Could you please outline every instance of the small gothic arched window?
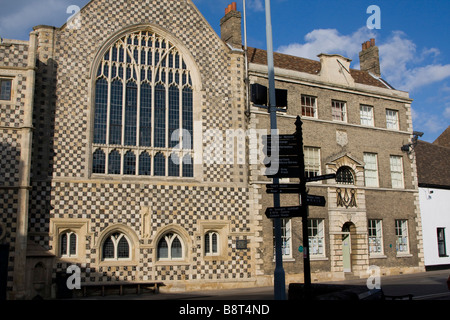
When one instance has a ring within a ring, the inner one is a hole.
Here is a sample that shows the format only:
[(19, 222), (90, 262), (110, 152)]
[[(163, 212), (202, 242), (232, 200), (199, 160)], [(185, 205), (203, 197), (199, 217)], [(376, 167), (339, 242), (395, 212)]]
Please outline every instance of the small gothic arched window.
[(157, 256), (158, 260), (168, 260), (183, 259), (183, 244), (181, 238), (177, 234), (173, 233), (168, 233), (162, 237), (158, 243), (157, 250)]
[(350, 167), (346, 166), (344, 166), (339, 168), (336, 174), (336, 182), (342, 184), (349, 184), (353, 185), (355, 182), (354, 178), (353, 171)]
[(130, 258), (130, 246), (128, 241), (126, 237), (123, 233), (116, 232), (108, 236), (104, 242), (102, 248), (102, 260), (121, 260), (125, 259), (126, 260)]
[(60, 239), (60, 255), (63, 257), (72, 257), (77, 255), (77, 234), (71, 231), (68, 231), (61, 234)]

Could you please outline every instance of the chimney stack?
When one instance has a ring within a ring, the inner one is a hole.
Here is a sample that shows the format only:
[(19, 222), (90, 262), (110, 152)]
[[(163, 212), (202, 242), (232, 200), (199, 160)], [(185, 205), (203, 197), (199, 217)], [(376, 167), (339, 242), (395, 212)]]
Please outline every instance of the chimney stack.
[(371, 38), (370, 41), (367, 41), (362, 44), (362, 50), (359, 54), (360, 62), (360, 70), (370, 72), (376, 76), (381, 78), (379, 51), (378, 47), (375, 44), (375, 39)]
[(220, 23), (221, 31), (221, 39), (235, 48), (242, 48), (242, 43), (241, 20), (241, 12), (237, 11), (237, 7), (236, 2), (232, 2), (225, 10), (225, 16), (221, 19)]

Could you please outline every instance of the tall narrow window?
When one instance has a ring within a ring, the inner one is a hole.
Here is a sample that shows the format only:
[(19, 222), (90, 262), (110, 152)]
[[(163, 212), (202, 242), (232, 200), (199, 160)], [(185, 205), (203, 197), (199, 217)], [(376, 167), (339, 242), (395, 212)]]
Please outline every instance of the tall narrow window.
[(315, 256), (317, 257), (325, 255), (324, 246), (324, 226), (323, 219), (308, 219), (308, 237), (310, 254), (313, 258)]
[(345, 102), (341, 101), (332, 100), (332, 119), (336, 121), (340, 121), (345, 122), (347, 121), (346, 104)]
[(11, 90), (12, 92), (12, 80), (6, 79), (0, 79), (0, 100), (4, 100), (9, 101), (12, 99)]
[(164, 86), (162, 84), (158, 84), (155, 88), (155, 130), (154, 134), (155, 140), (155, 147), (162, 147), (162, 148), (166, 147), (166, 105), (165, 101), (166, 99)]
[(316, 97), (302, 95), (301, 98), (302, 116), (317, 118), (317, 104), (316, 106), (317, 101)]
[(114, 80), (111, 85), (111, 95), (110, 118), (110, 129), (109, 144), (116, 145), (122, 145), (122, 103), (123, 85), (120, 80)]
[(205, 233), (205, 255), (209, 256), (210, 255), (218, 255), (219, 251), (218, 250), (218, 242), (219, 236), (217, 232), (212, 231)]
[(403, 158), (399, 156), (390, 156), (390, 160), (391, 178), (392, 188), (403, 188), (404, 186), (403, 171)]
[(409, 253), (409, 246), (408, 231), (407, 220), (395, 220), (395, 227), (396, 243), (396, 247), (397, 253)]
[(179, 138), (180, 120), (179, 113), (180, 109), (179, 100), (179, 90), (177, 86), (171, 85), (169, 89), (169, 134), (168, 132), (169, 139), (169, 147), (173, 148), (179, 144)]
[(73, 257), (77, 255), (77, 234), (71, 231), (69, 231), (62, 234), (61, 233), (60, 242), (60, 253), (61, 257)]
[(438, 251), (439, 257), (447, 257), (446, 248), (446, 247), (445, 228), (437, 228), (437, 233), (438, 247)]
[(107, 100), (108, 102), (108, 84), (106, 79), (102, 78), (97, 81), (95, 97), (95, 110), (96, 110), (94, 118), (94, 143), (102, 144), (106, 144), (107, 117), (108, 107)]
[(379, 186), (378, 175), (378, 170), (377, 155), (372, 153), (364, 153), (364, 159), (365, 165), (364, 169), (365, 179), (365, 185), (369, 187), (377, 187)]
[(373, 112), (373, 108), (372, 106), (362, 105), (360, 107), (360, 119), (361, 125), (370, 126), (374, 126), (374, 119)]
[[(170, 41), (151, 31), (144, 30), (130, 33), (117, 40), (105, 53), (98, 66), (95, 82), (92, 149), (93, 165), (92, 173), (154, 176), (193, 177), (193, 167), (189, 164), (182, 167), (168, 166), (166, 162), (176, 146), (182, 146), (180, 155), (193, 157), (193, 102), (194, 96), (191, 72), (179, 51)], [(99, 148), (106, 153), (105, 171), (101, 170), (102, 157)], [(7, 85), (2, 83), (2, 95), (6, 96)], [(151, 161), (145, 155), (141, 166), (140, 158), (141, 154), (148, 154)], [(134, 160), (130, 154), (126, 156), (129, 150), (136, 156)], [(153, 168), (149, 167), (155, 162)]]
[(320, 175), (320, 165), (321, 167), (320, 158), (320, 150), (319, 148), (311, 147), (304, 147), (304, 155), (305, 169), (305, 173), (306, 177), (314, 177)]
[(382, 224), (381, 220), (368, 220), (368, 231), (369, 249), (369, 253), (370, 255), (374, 255), (378, 254), (379, 255), (383, 253), (382, 238)]
[(137, 86), (135, 82), (128, 82), (126, 90), (126, 96), (125, 119), (125, 140), (124, 144), (128, 146), (136, 146), (137, 124)]
[[(291, 228), (291, 219), (281, 219), (282, 247), (282, 254), (284, 258), (292, 258), (292, 254), (291, 247), (292, 249)], [(273, 236), (274, 256), (275, 254), (276, 247), (275, 244), (275, 232), (273, 232)]]
[(398, 115), (398, 111), (394, 110), (391, 110), (387, 109), (386, 112), (386, 128), (389, 129), (395, 130), (399, 130), (399, 124)]
[(140, 114), (140, 146), (148, 147), (151, 146), (151, 142), (152, 108), (151, 100), (152, 102), (152, 90), (150, 84), (145, 83), (141, 85)]

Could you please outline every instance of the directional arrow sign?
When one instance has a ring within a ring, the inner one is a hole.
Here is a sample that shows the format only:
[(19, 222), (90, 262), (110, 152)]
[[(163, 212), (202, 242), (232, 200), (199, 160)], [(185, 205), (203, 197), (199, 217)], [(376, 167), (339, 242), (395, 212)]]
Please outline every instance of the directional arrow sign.
[(336, 178), (336, 174), (327, 174), (329, 175), (324, 175), (320, 176), (310, 177), (306, 178), (306, 182), (320, 181), (321, 180), (334, 179)]
[(299, 166), (299, 164), (298, 157), (286, 156), (279, 156), (279, 157), (275, 159), (274, 157), (273, 161), (268, 162), (270, 163), (265, 164), (266, 167), (271, 167), (269, 166), (277, 165), (281, 167), (295, 167)]
[(321, 196), (311, 195), (307, 195), (307, 205), (312, 206), (316, 206), (325, 207), (326, 203), (325, 197)]
[(293, 194), (297, 194), (300, 193), (300, 189), (301, 185), (299, 184), (268, 184), (267, 186), (266, 193), (272, 194), (277, 193)]
[(293, 207), (287, 207), (271, 208), (267, 208), (265, 213), (268, 219), (269, 218), (284, 218), (297, 217), (301, 217), (302, 215), (301, 207), (297, 206)]
[(266, 172), (266, 176), (270, 178), (298, 178), (300, 174), (300, 168), (298, 167), (279, 167), (278, 172), (273, 173), (274, 169), (268, 169)]

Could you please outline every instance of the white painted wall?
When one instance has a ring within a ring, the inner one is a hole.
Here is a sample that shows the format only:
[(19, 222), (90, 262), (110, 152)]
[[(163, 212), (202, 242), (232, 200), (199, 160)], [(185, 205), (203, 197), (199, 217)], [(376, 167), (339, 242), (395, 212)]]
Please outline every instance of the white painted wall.
[[(425, 266), (441, 265), (450, 264), (450, 190), (426, 188), (419, 188), (419, 194), (423, 234), (424, 252)], [(446, 251), (447, 257), (439, 257), (438, 251), (437, 228), (445, 228)]]

